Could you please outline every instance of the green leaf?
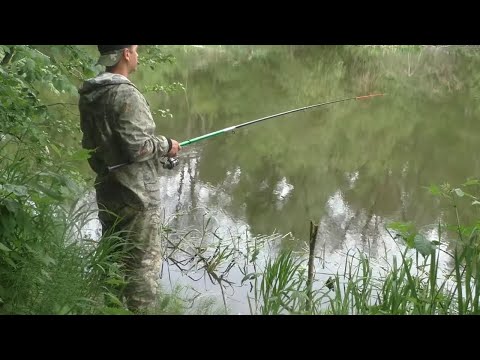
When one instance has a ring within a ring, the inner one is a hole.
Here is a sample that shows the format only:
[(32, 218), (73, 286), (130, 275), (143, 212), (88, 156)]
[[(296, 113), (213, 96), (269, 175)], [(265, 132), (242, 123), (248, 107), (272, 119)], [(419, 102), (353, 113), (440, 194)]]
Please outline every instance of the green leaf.
[(61, 306), (55, 305), (55, 314), (60, 315), (65, 315), (71, 312), (71, 308), (69, 306), (65, 305)]
[[(5, 297), (7, 294), (7, 292), (4, 287), (3, 288), (1, 284), (0, 286), (0, 297)], [(0, 302), (1, 304), (1, 299)]]
[(55, 152), (57, 156), (61, 157), (61, 153), (57, 146), (53, 145), (55, 144), (50, 144), (51, 149)]
[(64, 186), (60, 186), (60, 192), (64, 198), (66, 198), (70, 196), (70, 189), (69, 191), (68, 187)]
[(70, 178), (66, 176), (64, 177), (63, 178), (64, 184), (66, 187), (70, 192), (71, 193), (76, 193), (80, 191), (80, 189), (77, 183), (75, 182)]
[(256, 249), (254, 249), (251, 259), (251, 262), (255, 262), (257, 258), (258, 254), (259, 256), (260, 251), (257, 247)]
[(82, 161), (87, 160), (90, 156), (91, 150), (81, 149), (75, 152), (71, 155), (71, 159), (75, 161)]
[(18, 201), (17, 201), (10, 199), (5, 199), (3, 202), (8, 211), (14, 214), (17, 214), (19, 211), (21, 207), (21, 206)]
[(56, 261), (48, 255), (46, 254), (40, 254), (39, 257), (40, 260), (47, 266), (51, 264), (55, 265), (56, 263)]
[(454, 189), (454, 190), (457, 196), (459, 197), (463, 197), (465, 195), (463, 191), (461, 189), (457, 188)]
[(96, 304), (96, 301), (95, 300), (83, 297), (81, 297), (77, 299), (77, 302), (80, 303), (86, 303), (91, 305)]
[(408, 223), (397, 222), (393, 222), (389, 224), (388, 223), (388, 228), (399, 232), (403, 234), (404, 233), (414, 232), (414, 227), (412, 224)]
[(440, 195), (441, 193), (441, 191), (439, 187), (435, 185), (430, 185), (432, 186), (428, 187), (429, 192), (434, 195)]
[(428, 240), (422, 235), (421, 234), (417, 234), (414, 239), (414, 243), (415, 249), (419, 252), (424, 256), (428, 256), (432, 253), (433, 247), (432, 243)]
[(36, 189), (48, 196), (54, 199), (59, 201), (63, 201), (65, 199), (60, 194), (49, 189), (40, 184), (35, 184)]
[(0, 190), (2, 190), (8, 193), (12, 193), (18, 196), (25, 196), (28, 194), (26, 186), (13, 184), (3, 184), (5, 185), (0, 185)]
[(260, 273), (250, 273), (246, 275), (242, 278), (241, 283), (242, 286), (244, 282), (248, 280), (252, 280), (260, 276), (262, 274)]
[(468, 181), (463, 184), (463, 186), (479, 185), (480, 184), (480, 180), (476, 179), (469, 179)]
[(133, 313), (125, 309), (120, 308), (116, 308), (109, 307), (102, 309), (103, 314), (108, 315), (130, 315)]
[(111, 278), (111, 279), (106, 280), (105, 283), (111, 285), (125, 285), (125, 281), (124, 281), (120, 279)]
[[(11, 258), (7, 257), (3, 257), (3, 260), (9, 264), (12, 268), (16, 269), (17, 266), (16, 265)], [(14, 254), (13, 252), (12, 254)]]
[(43, 269), (41, 269), (41, 271), (42, 275), (48, 279), (49, 280), (51, 280), (50, 274), (46, 271)]
[(9, 252), (12, 250), (10, 249), (6, 246), (4, 244), (0, 243), (0, 250), (4, 251), (5, 252)]
[(112, 302), (112, 303), (121, 307), (123, 306), (122, 302), (114, 295), (110, 293), (106, 293), (105, 295), (110, 299), (108, 300)]

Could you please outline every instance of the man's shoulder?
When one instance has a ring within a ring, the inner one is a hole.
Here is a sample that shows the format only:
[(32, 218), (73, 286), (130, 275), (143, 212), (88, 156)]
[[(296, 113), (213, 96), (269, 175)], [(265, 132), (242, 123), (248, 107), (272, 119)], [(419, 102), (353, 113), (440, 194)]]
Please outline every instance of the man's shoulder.
[(136, 101), (141, 100), (143, 96), (139, 90), (133, 84), (123, 83), (124, 84), (119, 84), (115, 87), (114, 91), (116, 92), (116, 99), (121, 101), (123, 100)]
[(115, 88), (117, 92), (131, 95), (142, 96), (142, 95), (139, 89), (132, 83), (120, 83), (122, 84), (118, 84)]
[(115, 99), (119, 102), (127, 103), (141, 107), (149, 106), (146, 99), (139, 89), (132, 84), (120, 84), (116, 89), (116, 94)]

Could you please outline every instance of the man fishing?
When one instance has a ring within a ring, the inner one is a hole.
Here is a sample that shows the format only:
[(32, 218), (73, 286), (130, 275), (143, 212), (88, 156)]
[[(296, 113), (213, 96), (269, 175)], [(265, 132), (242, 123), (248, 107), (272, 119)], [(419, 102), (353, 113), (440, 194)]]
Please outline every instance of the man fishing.
[[(97, 63), (106, 66), (106, 71), (91, 79), (86, 80), (79, 90), (79, 105), (81, 129), (83, 134), (82, 145), (85, 149), (92, 150), (89, 160), (90, 167), (97, 175), (95, 183), (96, 195), (103, 235), (120, 231), (128, 252), (124, 262), (128, 283), (124, 292), (128, 308), (133, 312), (150, 307), (155, 303), (162, 260), (160, 232), (161, 223), (160, 210), (160, 194), (159, 173), (162, 169), (162, 157), (175, 157), (181, 147), (177, 141), (162, 135), (155, 135), (156, 127), (148, 103), (142, 94), (127, 77), (137, 69), (138, 63), (137, 45), (98, 45), (100, 57)], [(118, 164), (127, 164), (114, 170), (108, 170)]]

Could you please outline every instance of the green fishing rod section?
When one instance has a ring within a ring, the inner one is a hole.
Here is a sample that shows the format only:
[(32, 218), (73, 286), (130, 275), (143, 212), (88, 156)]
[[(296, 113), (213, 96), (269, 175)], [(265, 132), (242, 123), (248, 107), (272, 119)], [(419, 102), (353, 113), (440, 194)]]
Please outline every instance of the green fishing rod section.
[[(307, 106), (271, 115), (237, 125), (232, 126), (219, 130), (184, 141), (178, 144), (182, 147), (207, 139), (232, 131), (239, 129), (246, 126), (270, 119), (282, 116), (300, 111), (304, 111), (313, 108), (346, 101), (353, 100), (362, 100), (378, 96), (382, 96), (386, 94), (374, 94), (352, 97), (330, 101), (322, 103)], [(174, 158), (167, 158), (166, 162), (162, 162), (164, 168), (173, 169), (178, 163), (178, 159)], [(111, 171), (123, 166), (130, 164), (128, 163), (124, 163), (117, 165), (108, 167), (108, 170)]]
[(229, 127), (219, 130), (197, 137), (179, 143), (181, 147), (206, 139), (225, 133), (247, 126), (256, 123), (277, 117), (300, 111), (335, 103), (351, 100), (360, 100), (377, 96), (382, 96), (386, 94), (372, 94), (370, 95), (360, 96), (347, 98), (343, 99), (330, 101), (318, 104), (303, 107), (283, 112), (277, 114), (271, 115), (258, 119), (250, 121), (237, 125)]

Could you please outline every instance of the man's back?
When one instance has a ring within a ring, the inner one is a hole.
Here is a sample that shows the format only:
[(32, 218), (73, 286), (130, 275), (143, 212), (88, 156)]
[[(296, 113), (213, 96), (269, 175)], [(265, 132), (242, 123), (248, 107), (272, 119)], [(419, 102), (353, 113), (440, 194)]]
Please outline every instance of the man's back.
[[(82, 146), (86, 149), (93, 150), (92, 155), (89, 161), (91, 167), (97, 174), (97, 189), (106, 204), (116, 203), (125, 204), (135, 208), (141, 210), (159, 205), (160, 197), (158, 180), (159, 158), (169, 151), (169, 141), (164, 137), (155, 137), (155, 125), (147, 103), (143, 96), (133, 84), (125, 77), (119, 74), (103, 73), (95, 78), (87, 80), (79, 91), (80, 95), (79, 105), (81, 129), (83, 133)], [(123, 163), (131, 164), (109, 173), (107, 167)]]

